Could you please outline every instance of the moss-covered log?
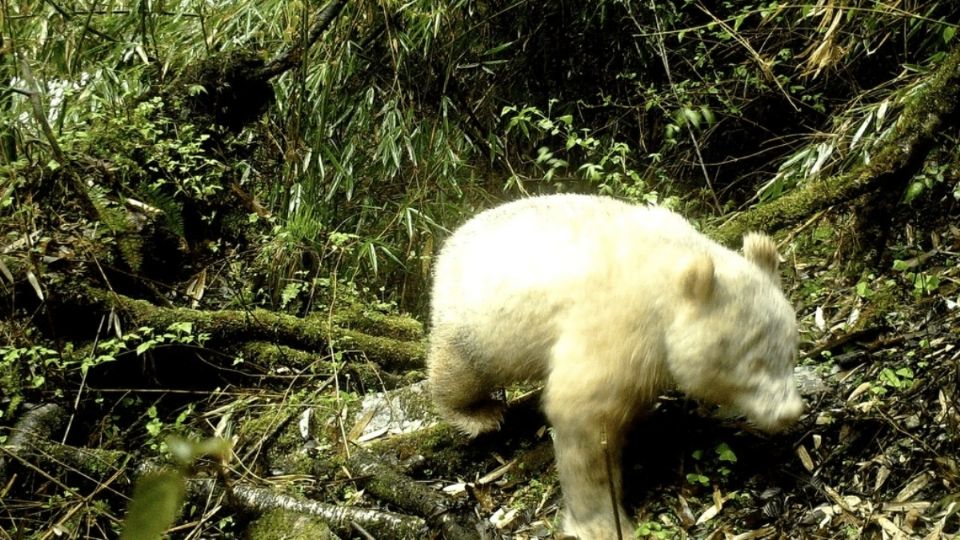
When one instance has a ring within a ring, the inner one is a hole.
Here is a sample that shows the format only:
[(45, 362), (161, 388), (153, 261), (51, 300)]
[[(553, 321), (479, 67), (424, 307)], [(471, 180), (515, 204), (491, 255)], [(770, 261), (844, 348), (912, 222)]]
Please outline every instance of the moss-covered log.
[(321, 358), (315, 353), (264, 341), (253, 341), (244, 343), (232, 348), (232, 352), (239, 354), (246, 360), (268, 367), (285, 367), (295, 370), (310, 368), (313, 373), (325, 373), (329, 375), (337, 375), (342, 387), (347, 387), (348, 378), (363, 388), (375, 391), (396, 388), (414, 382), (410, 377), (381, 370), (375, 362), (359, 360), (350, 362), (338, 362), (325, 357)]
[[(425, 347), (420, 339), (400, 339), (367, 333), (344, 325), (358, 322), (364, 317), (358, 313), (336, 319), (319, 316), (302, 318), (260, 309), (245, 311), (227, 310), (207, 311), (178, 307), (160, 307), (145, 301), (106, 291), (91, 289), (85, 295), (77, 299), (73, 309), (97, 310), (107, 313), (114, 309), (132, 325), (166, 328), (175, 323), (191, 323), (195, 332), (209, 334), (213, 344), (229, 346), (251, 341), (266, 341), (324, 354), (340, 353), (355, 357), (361, 355), (388, 370), (401, 372), (424, 367)], [(379, 315), (370, 318), (365, 327), (372, 330), (389, 326), (394, 335), (419, 336), (419, 323), (410, 318), (401, 316), (391, 317)]]
[(314, 516), (301, 514), (280, 509), (274, 509), (263, 513), (260, 517), (250, 523), (245, 533), (245, 538), (252, 540), (338, 540), (338, 536), (331, 532), (329, 526), (321, 519)]
[(10, 436), (5, 445), (4, 453), (0, 455), (0, 483), (6, 484), (9, 470), (19, 465), (24, 465), (30, 468), (38, 467), (46, 471), (65, 469), (78, 472), (88, 479), (98, 480), (109, 477), (125, 466), (131, 455), (125, 452), (94, 448), (85, 448), (59, 443), (52, 439), (62, 431), (67, 421), (67, 412), (57, 404), (44, 404), (25, 413), (18, 423), (10, 431)]
[(943, 60), (943, 64), (929, 78), (929, 82), (907, 102), (897, 124), (880, 152), (868, 163), (850, 172), (819, 181), (813, 181), (772, 202), (758, 206), (737, 216), (707, 234), (726, 245), (736, 245), (744, 233), (750, 231), (774, 231), (786, 225), (795, 223), (827, 207), (852, 200), (872, 190), (889, 188), (896, 189), (920, 170), (926, 156), (934, 144), (943, 124), (956, 114), (960, 81), (960, 46)]
[(368, 309), (361, 305), (352, 305), (348, 307), (338, 307), (331, 316), (331, 322), (340, 327), (349, 328), (369, 334), (407, 341), (421, 340), (424, 336), (423, 325), (418, 321), (410, 317), (401, 317), (388, 315)]

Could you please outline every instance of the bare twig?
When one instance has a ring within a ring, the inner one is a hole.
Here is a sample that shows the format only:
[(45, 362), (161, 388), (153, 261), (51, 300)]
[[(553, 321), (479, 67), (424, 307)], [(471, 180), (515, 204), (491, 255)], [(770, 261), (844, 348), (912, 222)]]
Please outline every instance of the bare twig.
[[(83, 394), (84, 389), (86, 385), (86, 380), (89, 370), (82, 370), (82, 375), (80, 385), (73, 404), (73, 409), (70, 414), (61, 442), (61, 444), (65, 444), (67, 440), (75, 417), (79, 408), (80, 399)], [(93, 344), (90, 351), (90, 360), (94, 359), (106, 319), (106, 315), (102, 316), (95, 335)]]

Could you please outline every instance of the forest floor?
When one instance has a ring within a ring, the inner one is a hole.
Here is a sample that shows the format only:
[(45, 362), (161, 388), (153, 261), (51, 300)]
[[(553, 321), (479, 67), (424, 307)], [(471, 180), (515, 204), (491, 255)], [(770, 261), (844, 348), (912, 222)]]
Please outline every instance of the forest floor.
[[(903, 240), (930, 246), (927, 250), (894, 247), (894, 270), (879, 276), (868, 273), (852, 281), (829, 248), (838, 244), (825, 228), (805, 233), (809, 247), (824, 254), (823, 258), (787, 260), (793, 272), (786, 282), (802, 327), (801, 382), (809, 409), (799, 424), (784, 434), (765, 436), (740, 420), (726, 418), (678, 396), (666, 396), (649, 416), (637, 424), (625, 454), (627, 506), (639, 523), (637, 531), (624, 531), (624, 537), (737, 539), (762, 538), (952, 538), (960, 534), (960, 403), (957, 392), (960, 375), (958, 288), (960, 277), (960, 230), (948, 223), (917, 242), (906, 229)], [(472, 467), (447, 469), (442, 477), (422, 464), (410, 474), (433, 487), (445, 491), (485, 521), (487, 534), (509, 538), (550, 538), (556, 533), (561, 501), (555, 470), (542, 459), (547, 433), (545, 421), (535, 413), (504, 427), (507, 433), (484, 436), (474, 443)], [(510, 446), (520, 439), (519, 450)]]
[[(218, 459), (200, 459), (184, 470), (189, 503), (180, 510), (171, 537), (422, 538), (552, 538), (558, 535), (562, 502), (548, 426), (538, 408), (537, 387), (507, 388), (511, 406), (501, 431), (469, 440), (435, 418), (422, 378), (423, 329), (415, 320), (360, 310), (303, 319), (260, 311), (247, 313), (261, 331), (253, 334), (232, 312), (157, 308), (128, 299), (119, 305), (133, 321), (172, 322), (165, 334), (149, 334), (155, 356), (141, 364), (130, 351), (85, 375), (76, 401), (72, 392), (45, 392), (47, 417), (15, 428), (0, 461), (0, 538), (114, 537), (129, 503), (130, 485), (172, 450), (167, 434), (230, 439), (233, 452), (205, 451)], [(796, 426), (776, 436), (764, 435), (742, 420), (670, 393), (634, 428), (624, 455), (626, 507), (638, 525), (623, 538), (915, 538), (932, 540), (960, 535), (960, 366), (958, 288), (960, 281), (960, 231), (949, 218), (921, 233), (908, 225), (891, 237), (889, 270), (869, 272), (843, 263), (842, 218), (805, 223), (782, 238), (786, 291), (796, 307), (801, 330), (800, 385), (809, 409)], [(323, 351), (325, 339), (339, 348), (318, 355), (275, 344), (257, 346), (271, 337)], [(229, 354), (208, 352), (240, 336), (250, 341)], [(376, 364), (377, 355), (394, 362), (392, 369)], [(208, 329), (221, 335), (200, 339)], [(141, 388), (128, 386), (139, 376)]]
[[(900, 538), (949, 539), (960, 534), (960, 404), (957, 393), (960, 374), (958, 287), (960, 280), (960, 230), (948, 222), (916, 239), (908, 226), (899, 237), (905, 245), (891, 247), (893, 269), (880, 275), (864, 272), (857, 280), (845, 276), (851, 267), (841, 264), (834, 223), (825, 223), (792, 236), (810, 255), (803, 258), (787, 248), (787, 292), (797, 307), (801, 330), (800, 384), (809, 408), (800, 423), (785, 433), (767, 437), (743, 421), (674, 395), (665, 396), (654, 411), (636, 425), (625, 454), (626, 505), (638, 522), (637, 531), (624, 531), (624, 538)], [(459, 516), (462, 526), (492, 538), (551, 538), (557, 534), (562, 503), (546, 421), (536, 410), (537, 392), (523, 387), (507, 393), (515, 402), (501, 432), (467, 441), (434, 422), (427, 404), (401, 397), (386, 409), (403, 411), (392, 424), (370, 425), (369, 405), (348, 418), (348, 438), (400, 469), (410, 480), (446, 496), (445, 511)], [(353, 502), (383, 504), (384, 490), (353, 492)], [(411, 508), (400, 496), (384, 508)]]

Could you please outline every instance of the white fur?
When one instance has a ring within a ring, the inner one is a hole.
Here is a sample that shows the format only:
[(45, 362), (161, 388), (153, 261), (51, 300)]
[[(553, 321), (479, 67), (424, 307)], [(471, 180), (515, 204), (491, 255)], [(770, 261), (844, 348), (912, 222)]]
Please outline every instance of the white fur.
[[(567, 506), (566, 530), (585, 539), (616, 537), (609, 493), (610, 482), (620, 491), (619, 457), (624, 428), (664, 390), (674, 385), (692, 397), (736, 406), (762, 428), (773, 431), (791, 424), (802, 412), (802, 403), (792, 378), (798, 337), (794, 313), (779, 287), (774, 243), (761, 235), (750, 236), (746, 258), (702, 236), (683, 217), (662, 208), (635, 206), (601, 196), (559, 195), (521, 200), (481, 213), (459, 228), (445, 243), (437, 262), (433, 291), (431, 345), (428, 361), (433, 393), (441, 413), (469, 435), (498, 428), (503, 405), (489, 398), (491, 390), (518, 380), (545, 380), (544, 409), (555, 430), (558, 466)], [(607, 448), (615, 464), (613, 478), (607, 478), (601, 437), (606, 437)]]

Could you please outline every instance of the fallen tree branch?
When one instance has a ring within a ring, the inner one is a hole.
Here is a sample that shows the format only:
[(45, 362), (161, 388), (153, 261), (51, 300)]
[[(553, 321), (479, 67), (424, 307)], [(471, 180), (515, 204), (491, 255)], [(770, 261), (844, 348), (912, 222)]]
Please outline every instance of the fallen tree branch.
[[(318, 516), (328, 523), (335, 533), (342, 533), (347, 537), (352, 536), (352, 524), (357, 524), (380, 539), (392, 539), (403, 540), (413, 538), (426, 538), (428, 530), (425, 521), (418, 517), (371, 509), (341, 506), (303, 499), (277, 493), (271, 490), (242, 483), (232, 484), (230, 500), (239, 505), (246, 510), (261, 513), (275, 509), (281, 509), (301, 514)], [(188, 480), (188, 493), (193, 497), (201, 499), (216, 498), (227, 495), (225, 491), (213, 478), (196, 478)]]
[(61, 430), (66, 422), (66, 413), (63, 408), (56, 404), (44, 404), (25, 413), (13, 428), (9, 437), (0, 454), (0, 485), (5, 485), (9, 466), (14, 462), (36, 471), (60, 471), (77, 473), (94, 484), (101, 483), (104, 477), (114, 474), (123, 469), (131, 454), (120, 451), (80, 447), (59, 443), (53, 440), (54, 435)]
[(462, 527), (457, 521), (449, 505), (450, 500), (441, 493), (424, 486), (383, 461), (382, 456), (366, 451), (356, 451), (350, 458), (348, 465), (354, 475), (367, 492), (379, 499), (424, 517), (431, 528), (441, 530), (446, 540), (470, 540), (479, 538), (478, 533)]
[[(4, 446), (6, 451), (12, 456), (20, 457), (29, 450), (32, 445), (32, 441), (42, 439), (49, 439), (66, 421), (64, 409), (57, 404), (49, 403), (37, 407), (25, 413), (19, 421), (11, 428), (9, 437)], [(7, 461), (5, 457), (0, 456), (0, 481), (6, 478)]]
[[(175, 323), (190, 322), (196, 332), (210, 334), (212, 342), (233, 345), (249, 341), (265, 341), (293, 346), (311, 351), (336, 352), (347, 354), (362, 354), (385, 369), (400, 372), (423, 368), (425, 360), (425, 346), (420, 340), (404, 340), (375, 335), (333, 324), (323, 316), (312, 316), (305, 318), (259, 309), (244, 311), (229, 310), (205, 311), (179, 307), (170, 308), (157, 306), (145, 301), (106, 291), (90, 289), (84, 297), (76, 300), (85, 306), (76, 305), (72, 308), (95, 309), (108, 312), (114, 309), (127, 317), (128, 322), (136, 326), (150, 326), (156, 328), (166, 328)], [(419, 323), (407, 317), (398, 316), (396, 326), (410, 329)], [(379, 323), (383, 324), (383, 315)]]

